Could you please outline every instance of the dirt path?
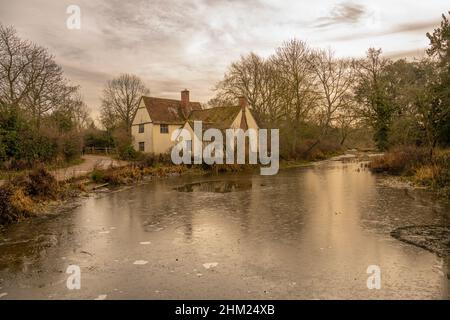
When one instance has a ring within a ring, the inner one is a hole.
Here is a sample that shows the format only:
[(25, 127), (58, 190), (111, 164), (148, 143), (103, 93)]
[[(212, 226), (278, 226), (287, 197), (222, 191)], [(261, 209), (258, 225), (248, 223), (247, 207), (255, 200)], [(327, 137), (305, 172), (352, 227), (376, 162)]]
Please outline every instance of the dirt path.
[(58, 181), (63, 181), (68, 179), (85, 175), (90, 172), (94, 170), (94, 168), (105, 169), (112, 167), (119, 167), (128, 164), (128, 162), (114, 159), (110, 157), (106, 156), (98, 155), (85, 155), (81, 157), (84, 160), (83, 163), (65, 168), (57, 169), (52, 171), (53, 174)]

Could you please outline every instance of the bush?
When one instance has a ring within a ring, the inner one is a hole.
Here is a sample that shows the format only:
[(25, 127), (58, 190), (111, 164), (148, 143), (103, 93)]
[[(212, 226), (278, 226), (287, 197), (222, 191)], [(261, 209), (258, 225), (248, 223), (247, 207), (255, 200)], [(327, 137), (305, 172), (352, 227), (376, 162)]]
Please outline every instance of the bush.
[(91, 179), (96, 183), (103, 183), (105, 182), (104, 177), (104, 175), (103, 171), (97, 170), (99, 169), (94, 169), (94, 170), (91, 175)]
[(70, 161), (79, 158), (82, 152), (83, 144), (82, 136), (78, 133), (76, 131), (72, 131), (67, 133), (61, 137), (60, 146), (61, 150), (60, 152), (64, 157), (65, 161)]
[(58, 188), (58, 184), (56, 180), (51, 173), (50, 173), (42, 166), (38, 166), (28, 174), (29, 182), (27, 187), (27, 191), (29, 195), (37, 197), (55, 199), (57, 196)]
[(17, 152), (14, 157), (16, 159), (26, 160), (31, 166), (35, 161), (50, 162), (56, 159), (58, 153), (58, 149), (57, 140), (51, 137), (46, 136), (36, 130), (30, 128), (26, 132), (22, 132), (18, 138), (20, 143), (17, 149)]
[(28, 197), (22, 189), (17, 187), (10, 183), (0, 186), (0, 225), (4, 225), (12, 223), (20, 220), (24, 218), (33, 214), (33, 204), (32, 200)]
[(2, 138), (0, 135), (0, 163), (4, 162), (7, 159), (7, 155), (6, 150), (7, 152), (6, 144), (2, 142)]
[[(435, 164), (440, 167), (440, 174), (436, 177), (435, 181), (436, 181), (438, 187), (443, 187), (450, 188), (450, 149), (445, 149), (447, 150), (443, 150), (436, 152), (435, 156), (434, 161)], [(450, 197), (450, 194), (447, 195)]]
[(119, 185), (126, 184), (138, 181), (142, 179), (143, 173), (141, 169), (137, 167), (133, 166), (126, 166), (128, 167), (116, 168), (110, 169), (105, 171), (104, 174), (103, 181), (108, 183), (112, 185)]
[(370, 169), (375, 172), (384, 172), (395, 175), (411, 175), (414, 173), (414, 169), (426, 163), (430, 160), (429, 156), (429, 152), (424, 148), (420, 148), (412, 146), (404, 146), (395, 148), (391, 151), (386, 153), (382, 156), (374, 158), (369, 165)]
[(414, 178), (415, 182), (425, 186), (428, 186), (439, 191), (444, 194), (448, 198), (450, 198), (450, 150), (437, 150), (434, 157), (431, 162), (418, 167), (415, 169)]
[(412, 176), (413, 181), (421, 185), (431, 187), (450, 199), (450, 150), (436, 150), (432, 159), (428, 150), (423, 148), (411, 147), (402, 147), (388, 153), (380, 157), (374, 158), (369, 165), (370, 169), (375, 172), (385, 172), (390, 174)]
[(129, 160), (127, 161), (134, 160), (135, 160), (139, 158), (139, 152), (136, 151), (132, 145), (133, 144), (125, 144), (127, 145), (118, 146), (117, 150), (118, 152), (119, 158), (123, 160)]
[(139, 160), (136, 164), (142, 168), (148, 167), (152, 167), (156, 164), (157, 160), (155, 155), (153, 153), (149, 153), (147, 154), (141, 154), (140, 158), (139, 156)]
[(84, 135), (84, 143), (85, 147), (90, 148), (90, 147), (103, 148), (110, 148), (114, 147), (114, 142), (112, 137), (109, 131), (106, 131), (100, 130), (92, 126), (88, 129), (87, 129)]

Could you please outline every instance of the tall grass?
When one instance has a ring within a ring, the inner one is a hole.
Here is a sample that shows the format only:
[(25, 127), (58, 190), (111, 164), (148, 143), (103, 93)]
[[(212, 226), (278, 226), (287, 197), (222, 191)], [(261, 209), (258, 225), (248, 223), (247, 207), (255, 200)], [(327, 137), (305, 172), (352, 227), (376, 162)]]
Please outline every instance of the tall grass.
[(379, 157), (374, 158), (369, 165), (370, 169), (375, 172), (383, 172), (394, 175), (408, 176), (417, 184), (433, 188), (446, 197), (450, 199), (450, 149), (439, 149), (435, 151), (432, 157), (431, 157), (428, 149), (408, 146), (409, 147), (399, 147), (390, 151)]
[(24, 218), (35, 214), (38, 206), (39, 202), (50, 200), (55, 200), (59, 194), (59, 186), (55, 178), (43, 167), (39, 166), (27, 174), (15, 177), (0, 187), (0, 225), (7, 224), (18, 221)]

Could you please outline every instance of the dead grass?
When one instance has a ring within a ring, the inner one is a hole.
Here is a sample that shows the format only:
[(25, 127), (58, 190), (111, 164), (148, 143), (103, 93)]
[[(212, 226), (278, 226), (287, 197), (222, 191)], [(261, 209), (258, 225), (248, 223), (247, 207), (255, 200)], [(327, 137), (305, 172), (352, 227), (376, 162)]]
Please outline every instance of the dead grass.
[(19, 221), (28, 216), (34, 214), (34, 204), (30, 197), (26, 195), (23, 189), (15, 186), (9, 183), (6, 184), (0, 187), (0, 225), (4, 225)]
[(394, 175), (402, 175), (410, 178), (415, 184), (432, 188), (445, 197), (450, 199), (450, 149), (444, 149), (436, 150), (432, 158), (429, 155), (428, 150), (414, 147), (405, 147), (393, 150), (380, 157), (374, 158), (369, 165), (370, 169), (375, 172), (383, 172)]
[(59, 189), (58, 183), (54, 177), (44, 166), (40, 165), (30, 172), (28, 175), (29, 182), (27, 186), (27, 190), (29, 195), (45, 199), (56, 199)]
[(385, 172), (389, 174), (396, 175), (410, 175), (414, 173), (414, 169), (422, 165), (427, 163), (429, 160), (429, 155), (427, 150), (423, 148), (411, 147), (408, 146), (394, 149), (391, 151), (386, 153), (382, 156), (377, 157), (373, 158), (370, 164), (369, 163), (369, 168), (374, 172)]
[(414, 178), (417, 181), (419, 181), (423, 183), (430, 183), (438, 178), (442, 173), (442, 168), (438, 166), (435, 164), (426, 164), (415, 169)]
[(0, 225), (8, 224), (19, 221), (36, 213), (42, 202), (56, 199), (61, 195), (59, 186), (54, 177), (43, 167), (39, 166), (26, 175), (22, 175), (12, 178), (5, 184), (0, 187)]

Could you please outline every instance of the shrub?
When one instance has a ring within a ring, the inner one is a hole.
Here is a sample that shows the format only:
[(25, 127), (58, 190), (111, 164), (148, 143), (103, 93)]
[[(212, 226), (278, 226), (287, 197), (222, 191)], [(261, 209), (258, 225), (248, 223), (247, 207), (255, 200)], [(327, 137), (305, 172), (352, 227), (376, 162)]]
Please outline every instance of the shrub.
[(370, 169), (375, 172), (386, 172), (390, 174), (398, 175), (402, 174), (407, 175), (411, 175), (414, 173), (414, 169), (429, 161), (429, 156), (428, 151), (424, 148), (420, 148), (412, 146), (404, 146), (395, 148), (391, 151), (386, 153), (382, 156), (374, 158), (369, 165)]
[(427, 185), (431, 184), (442, 174), (441, 170), (442, 171), (440, 167), (434, 164), (428, 164), (419, 167), (415, 169), (414, 179), (419, 183)]
[(103, 171), (97, 170), (99, 169), (93, 169), (95, 170), (91, 173), (91, 177), (93, 181), (97, 183), (101, 183), (105, 182), (104, 179), (104, 175)]
[(25, 217), (30, 216), (33, 212), (33, 204), (32, 200), (28, 197), (22, 189), (17, 187), (10, 183), (0, 186), (0, 225), (9, 224), (20, 220)]
[(123, 146), (118, 146), (117, 151), (120, 158), (120, 159), (125, 160), (134, 160), (138, 159), (139, 155), (139, 151), (138, 153), (134, 148), (131, 143), (130, 144), (122, 145)]
[[(435, 156), (435, 164), (441, 168), (440, 173), (436, 178), (436, 182), (438, 186), (443, 187), (450, 188), (450, 150), (448, 149), (446, 150), (438, 151)], [(450, 193), (449, 196), (450, 198)]]
[(5, 143), (3, 143), (2, 138), (0, 135), (0, 163), (4, 162), (7, 158), (7, 147)]
[(82, 153), (83, 143), (82, 137), (80, 134), (73, 130), (73, 131), (67, 133), (62, 136), (61, 139), (60, 143), (61, 153), (66, 161), (70, 161), (80, 157), (81, 153)]
[(30, 128), (26, 131), (22, 132), (18, 138), (20, 143), (14, 156), (15, 159), (20, 159), (27, 160), (31, 164), (36, 161), (49, 162), (53, 161), (57, 156), (58, 153), (57, 140), (54, 138), (44, 135), (36, 130)]
[(112, 185), (120, 185), (130, 183), (141, 180), (143, 174), (141, 169), (137, 167), (133, 166), (126, 166), (128, 167), (116, 168), (110, 169), (104, 172), (104, 176), (103, 180), (108, 183)]
[(51, 173), (46, 170), (43, 166), (39, 165), (33, 170), (28, 175), (29, 179), (29, 183), (27, 187), (27, 191), (29, 195), (37, 197), (56, 199), (58, 188), (58, 184), (56, 180)]
[(114, 147), (114, 142), (112, 137), (109, 131), (105, 131), (101, 130), (98, 129), (93, 126), (92, 126), (86, 130), (83, 140), (84, 140), (85, 147), (90, 148), (90, 147), (105, 148), (107, 147), (110, 148)]
[(172, 165), (173, 163), (172, 161), (170, 152), (162, 154), (159, 154), (159, 158), (158, 161), (160, 164), (167, 165)]
[(137, 164), (139, 166), (142, 168), (149, 167), (153, 167), (156, 163), (157, 162), (156, 157), (153, 153), (148, 153), (150, 154), (142, 154)]

